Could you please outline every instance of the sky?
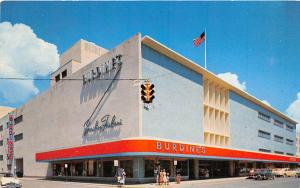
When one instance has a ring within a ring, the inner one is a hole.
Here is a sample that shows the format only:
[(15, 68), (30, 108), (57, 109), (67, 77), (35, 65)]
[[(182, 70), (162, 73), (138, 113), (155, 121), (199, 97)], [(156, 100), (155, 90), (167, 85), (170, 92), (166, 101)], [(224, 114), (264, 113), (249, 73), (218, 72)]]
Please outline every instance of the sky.
[[(62, 53), (77, 41), (82, 38), (108, 49), (112, 48), (139, 32), (143, 35), (148, 35), (204, 67), (204, 44), (197, 48), (193, 44), (193, 39), (197, 37), (206, 29), (207, 59), (207, 69), (236, 86), (293, 118), (300, 120), (300, 21), (300, 4), (296, 2), (117, 2), (113, 2), (1, 2), (0, 42), (0, 53), (6, 58), (0, 57), (0, 77), (7, 76), (18, 76), (40, 78), (48, 78), (50, 73), (58, 67), (58, 54)], [(50, 81), (12, 81), (0, 80), (0, 105), (18, 107), (36, 95), (47, 90)]]

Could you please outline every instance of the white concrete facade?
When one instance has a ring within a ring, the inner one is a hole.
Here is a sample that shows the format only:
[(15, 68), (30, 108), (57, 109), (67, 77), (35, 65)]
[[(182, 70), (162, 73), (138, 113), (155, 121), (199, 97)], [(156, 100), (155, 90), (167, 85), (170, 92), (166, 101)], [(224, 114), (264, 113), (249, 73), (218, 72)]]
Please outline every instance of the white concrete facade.
[[(107, 50), (84, 40), (80, 40), (60, 57), (60, 67), (52, 75), (51, 87), (46, 92), (39, 95), (13, 112), (15, 119), (22, 116), (21, 121), (14, 126), (15, 135), (22, 134), (22, 139), (15, 142), (15, 156), (19, 165), (25, 176), (52, 176), (53, 171), (51, 163), (36, 161), (36, 153), (49, 151), (121, 140), (126, 139), (144, 138), (145, 137), (187, 142), (193, 144), (205, 144), (204, 126), (203, 75), (197, 71), (200, 67), (192, 68), (179, 63), (175, 58), (170, 58), (170, 51), (163, 54), (147, 47), (143, 43), (139, 33), (111, 50)], [(140, 89), (141, 79), (152, 78), (156, 82), (158, 87), (156, 91), (160, 101), (154, 101), (154, 110), (145, 110), (141, 98)], [(0, 123), (3, 127), (2, 136), (3, 144), (0, 148), (0, 154), (4, 157), (0, 163), (0, 170), (7, 171), (8, 169), (6, 156), (8, 131), (7, 127), (8, 115), (0, 119)], [(144, 158), (134, 156), (133, 165), (133, 173), (135, 178), (144, 178)], [(108, 121), (116, 126), (104, 128), (100, 131), (96, 130), (100, 124)], [(181, 89), (170, 88), (174, 82), (179, 83)], [(205, 77), (212, 79), (209, 72), (205, 72)], [(228, 140), (228, 144), (218, 145), (222, 147), (231, 147)], [(195, 160), (194, 165), (199, 166), (199, 161)], [(195, 173), (199, 173), (199, 169), (194, 168)], [(185, 61), (183, 57), (178, 56), (181, 60)], [(289, 121), (288, 117), (280, 115)], [(177, 94), (172, 96), (172, 92)], [(230, 90), (229, 86), (225, 87)]]

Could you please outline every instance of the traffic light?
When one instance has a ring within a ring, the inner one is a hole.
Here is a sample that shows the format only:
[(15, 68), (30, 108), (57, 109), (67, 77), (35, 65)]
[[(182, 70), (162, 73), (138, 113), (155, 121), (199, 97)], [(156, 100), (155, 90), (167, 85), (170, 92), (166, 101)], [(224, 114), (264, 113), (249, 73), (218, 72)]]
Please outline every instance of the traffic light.
[(151, 84), (149, 80), (148, 80), (143, 84), (141, 86), (141, 96), (142, 94), (141, 98), (145, 104), (146, 103), (148, 104), (153, 102), (151, 101), (155, 98), (154, 93), (155, 93), (154, 88), (154, 84)]

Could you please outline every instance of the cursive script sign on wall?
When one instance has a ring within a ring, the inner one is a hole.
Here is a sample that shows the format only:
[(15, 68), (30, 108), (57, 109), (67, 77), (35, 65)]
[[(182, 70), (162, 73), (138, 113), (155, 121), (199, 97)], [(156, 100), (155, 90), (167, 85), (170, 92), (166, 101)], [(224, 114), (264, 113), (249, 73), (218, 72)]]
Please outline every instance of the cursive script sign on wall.
[(106, 129), (111, 128), (113, 128), (117, 126), (121, 126), (122, 124), (122, 119), (120, 119), (118, 120), (115, 115), (111, 116), (109, 115), (105, 115), (100, 119), (100, 123), (98, 119), (93, 126), (91, 125), (90, 120), (87, 120), (84, 125), (84, 130), (83, 135), (85, 136), (89, 134), (89, 133), (93, 133), (93, 134), (102, 132)]

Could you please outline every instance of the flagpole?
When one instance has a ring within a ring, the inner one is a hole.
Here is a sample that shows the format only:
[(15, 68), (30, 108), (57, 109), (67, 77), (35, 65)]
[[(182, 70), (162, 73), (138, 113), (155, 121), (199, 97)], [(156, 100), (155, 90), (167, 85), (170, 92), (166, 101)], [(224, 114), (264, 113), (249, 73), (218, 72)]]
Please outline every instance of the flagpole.
[(205, 69), (207, 69), (206, 58), (206, 42), (207, 38), (206, 27), (205, 30)]

